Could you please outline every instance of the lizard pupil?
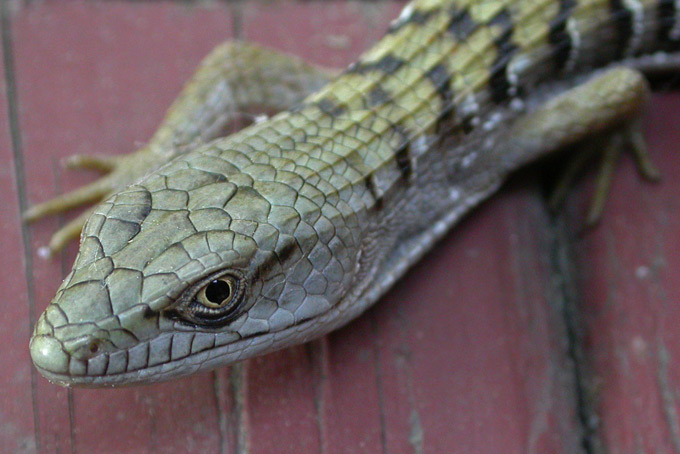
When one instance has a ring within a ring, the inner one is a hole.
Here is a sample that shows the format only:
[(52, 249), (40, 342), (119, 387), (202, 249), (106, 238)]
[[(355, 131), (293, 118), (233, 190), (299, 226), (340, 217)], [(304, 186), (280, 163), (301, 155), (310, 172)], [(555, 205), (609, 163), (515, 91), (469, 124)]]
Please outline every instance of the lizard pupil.
[(224, 280), (220, 279), (216, 279), (211, 282), (208, 285), (205, 290), (205, 295), (207, 300), (212, 303), (216, 305), (222, 305), (226, 301), (230, 299), (232, 293), (232, 289), (230, 284)]

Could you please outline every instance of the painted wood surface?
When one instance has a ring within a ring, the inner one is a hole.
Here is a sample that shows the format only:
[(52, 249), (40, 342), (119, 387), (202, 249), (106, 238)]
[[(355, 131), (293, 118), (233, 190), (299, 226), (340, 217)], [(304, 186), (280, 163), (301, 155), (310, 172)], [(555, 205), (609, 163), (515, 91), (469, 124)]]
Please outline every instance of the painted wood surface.
[(551, 218), (544, 206), (538, 167), (518, 174), (500, 194), (470, 216), (373, 308), (347, 327), (312, 343), (248, 361), (237, 366), (153, 386), (111, 390), (68, 390), (51, 385), (32, 369), (27, 347), (32, 322), (49, 301), (75, 255), (75, 244), (56, 260), (44, 261), (35, 253), (65, 216), (22, 228), (19, 205), (39, 202), (91, 180), (96, 176), (62, 169), (60, 160), (73, 153), (125, 153), (149, 138), (164, 111), (202, 57), (218, 42), (236, 37), (257, 41), (333, 67), (346, 65), (379, 36), (399, 10), (398, 3), (282, 2), (224, 4), (220, 3), (36, 2), (14, 8), (3, 25), (5, 71), (0, 92), (1, 263), (0, 282), (4, 297), (0, 304), (0, 453), (436, 453), (463, 452), (486, 453), (680, 452), (677, 397), (680, 374), (679, 300), (680, 164), (676, 149), (680, 138), (680, 96), (655, 96), (647, 120), (647, 137), (665, 178), (661, 185), (640, 184), (629, 161), (622, 164), (603, 223), (593, 231), (578, 233), (590, 184), (581, 185), (564, 217)]

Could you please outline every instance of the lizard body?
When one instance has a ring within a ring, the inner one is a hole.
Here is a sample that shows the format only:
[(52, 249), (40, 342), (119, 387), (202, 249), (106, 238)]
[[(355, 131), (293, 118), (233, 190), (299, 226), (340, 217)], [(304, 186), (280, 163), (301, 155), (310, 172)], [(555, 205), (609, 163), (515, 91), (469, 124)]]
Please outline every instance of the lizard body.
[[(680, 3), (666, 0), (417, 0), (406, 6), (385, 37), (336, 79), (289, 110), (232, 135), (197, 146), (99, 205), (86, 223), (74, 266), (36, 326), (30, 349), (36, 366), (47, 378), (61, 384), (100, 386), (156, 381), (209, 369), (311, 339), (345, 324), (370, 306), (467, 211), (496, 190), (510, 171), (553, 150), (632, 117), (646, 97), (646, 84), (633, 70), (615, 70), (577, 88), (586, 77), (614, 62), (634, 62), (662, 51), (661, 60), (680, 48)], [(556, 111), (558, 120), (547, 120)]]

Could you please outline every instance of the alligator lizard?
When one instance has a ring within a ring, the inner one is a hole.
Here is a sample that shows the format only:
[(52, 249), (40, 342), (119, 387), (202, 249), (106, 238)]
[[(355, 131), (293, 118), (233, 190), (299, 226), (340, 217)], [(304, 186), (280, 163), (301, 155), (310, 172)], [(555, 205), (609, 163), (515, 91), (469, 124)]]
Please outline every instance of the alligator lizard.
[[(210, 69), (224, 49), (211, 57), (190, 83), (143, 154), (136, 157), (141, 179), (100, 203), (84, 225), (76, 263), (36, 325), (30, 347), (35, 366), (48, 379), (62, 385), (109, 386), (158, 381), (221, 366), (315, 338), (341, 326), (365, 311), (465, 213), (495, 191), (510, 172), (526, 163), (593, 134), (624, 138), (639, 146), (636, 118), (647, 97), (647, 85), (640, 71), (676, 68), (675, 51), (680, 50), (680, 2), (671, 0), (418, 0), (407, 5), (382, 39), (330, 83), (283, 112), (226, 137), (216, 138), (215, 120), (226, 99), (238, 95)], [(109, 186), (99, 186), (46, 207), (43, 214), (104, 195)], [(328, 76), (301, 64), (292, 69), (312, 87)], [(171, 161), (143, 177), (150, 155), (156, 161)], [(115, 164), (94, 160), (88, 163), (115, 169)]]

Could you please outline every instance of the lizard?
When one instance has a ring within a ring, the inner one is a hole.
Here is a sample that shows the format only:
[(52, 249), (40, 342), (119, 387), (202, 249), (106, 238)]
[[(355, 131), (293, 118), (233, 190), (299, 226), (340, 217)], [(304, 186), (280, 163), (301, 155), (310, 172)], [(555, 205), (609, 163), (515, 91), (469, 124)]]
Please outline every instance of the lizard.
[[(156, 382), (215, 368), (316, 338), (349, 322), (373, 304), (467, 212), (498, 189), (512, 170), (595, 135), (610, 158), (626, 144), (634, 151), (642, 176), (657, 177), (641, 139), (639, 118), (650, 91), (644, 74), (677, 69), (680, 46), (680, 2), (665, 0), (416, 0), (407, 4), (381, 40), (339, 75), (316, 68), (293, 58), (245, 44), (224, 44), (209, 55), (171, 108), (155, 136), (137, 153), (121, 158), (76, 157), (71, 164), (112, 171), (99, 182), (30, 209), (25, 217), (32, 219), (105, 197), (87, 218), (81, 216), (55, 235), (49, 250), (56, 250), (81, 229), (79, 251), (72, 269), (35, 325), (29, 348), (35, 366), (49, 381), (66, 386), (116, 386)], [(232, 110), (260, 104), (284, 111), (223, 137)], [(287, 71), (270, 70), (279, 61)]]

